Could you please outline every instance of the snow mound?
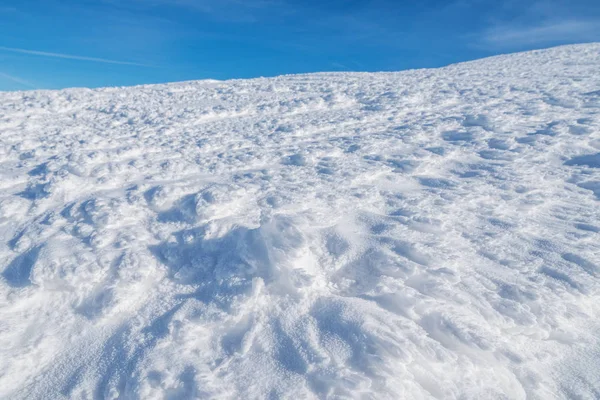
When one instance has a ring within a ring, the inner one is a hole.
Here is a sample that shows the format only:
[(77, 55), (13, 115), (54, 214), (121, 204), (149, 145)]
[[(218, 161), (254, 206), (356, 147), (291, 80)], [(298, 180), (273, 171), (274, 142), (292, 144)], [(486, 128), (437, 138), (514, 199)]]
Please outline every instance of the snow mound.
[(316, 74), (224, 82), (206, 81), (124, 88), (0, 93), (0, 397), (18, 399), (99, 398), (256, 398), (501, 399), (600, 398), (600, 44), (586, 44), (504, 56), (437, 69), (375, 74), (357, 73)]

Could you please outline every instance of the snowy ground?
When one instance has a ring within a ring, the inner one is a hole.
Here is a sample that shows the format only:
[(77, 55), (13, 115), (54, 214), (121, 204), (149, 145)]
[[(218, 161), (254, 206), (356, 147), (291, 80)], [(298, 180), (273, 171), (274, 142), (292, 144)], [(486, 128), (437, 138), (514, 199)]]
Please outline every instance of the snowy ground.
[(0, 93), (0, 398), (28, 399), (91, 398), (247, 398), (509, 399), (600, 398), (600, 44), (588, 44), (498, 57), (439, 69), (376, 74), (319, 74), (224, 82), (206, 81), (128, 88)]

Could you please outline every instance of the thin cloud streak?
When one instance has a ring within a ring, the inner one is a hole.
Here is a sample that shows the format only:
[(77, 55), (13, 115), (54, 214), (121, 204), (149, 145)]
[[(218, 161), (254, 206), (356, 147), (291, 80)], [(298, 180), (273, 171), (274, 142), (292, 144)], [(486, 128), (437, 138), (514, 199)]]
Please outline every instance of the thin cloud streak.
[(23, 54), (47, 57), (85, 61), (112, 64), (146, 67), (152, 68), (156, 66), (146, 64), (124, 61), (115, 60), (100, 58), (74, 55), (33, 50), (15, 48), (0, 46), (0, 51), (4, 51)]
[(591, 41), (600, 39), (600, 22), (594, 21), (565, 20), (551, 23), (545, 23), (540, 25), (528, 27), (513, 27), (509, 26), (499, 27), (495, 27), (484, 32), (482, 42), (486, 44), (499, 47), (513, 46), (531, 46), (556, 43)]
[(7, 74), (3, 72), (0, 71), (0, 78), (4, 78), (13, 82), (32, 89), (38, 89), (38, 87), (32, 83), (26, 80), (16, 76)]

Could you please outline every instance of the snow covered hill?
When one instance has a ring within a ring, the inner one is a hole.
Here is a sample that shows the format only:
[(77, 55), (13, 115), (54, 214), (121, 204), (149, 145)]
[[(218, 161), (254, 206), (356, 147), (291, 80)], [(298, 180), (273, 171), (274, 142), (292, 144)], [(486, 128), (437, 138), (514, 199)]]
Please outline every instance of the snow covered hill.
[(96, 398), (150, 399), (225, 398), (530, 399), (600, 398), (600, 44), (585, 44), (497, 57), (438, 69), (375, 74), (357, 73), (318, 74), (223, 82), (205, 81), (125, 88), (0, 93), (0, 398), (23, 399)]

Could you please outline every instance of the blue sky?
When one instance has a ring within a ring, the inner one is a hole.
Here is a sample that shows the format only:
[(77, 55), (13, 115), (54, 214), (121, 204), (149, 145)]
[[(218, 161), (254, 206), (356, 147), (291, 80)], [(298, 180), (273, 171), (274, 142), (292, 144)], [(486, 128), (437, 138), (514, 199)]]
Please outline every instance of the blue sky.
[(0, 90), (49, 89), (79, 86), (91, 87), (140, 84), (199, 79), (227, 79), (322, 71), (386, 71), (438, 66), (497, 54), (571, 43), (600, 41), (600, 0), (499, 1), (477, 0), (374, 1), (215, 0), (0, 0)]

